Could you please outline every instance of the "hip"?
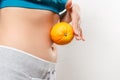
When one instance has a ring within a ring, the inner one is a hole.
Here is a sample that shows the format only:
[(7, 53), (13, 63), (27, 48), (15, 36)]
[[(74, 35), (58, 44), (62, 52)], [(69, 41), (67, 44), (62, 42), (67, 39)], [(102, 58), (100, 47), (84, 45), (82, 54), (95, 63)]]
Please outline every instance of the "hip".
[(47, 61), (44, 60), (35, 56), (31, 55), (28, 53), (21, 50), (16, 49), (11, 47), (5, 46), (1, 46), (0, 44), (0, 68), (1, 70), (0, 75), (1, 75), (0, 79), (5, 80), (18, 80), (16, 79), (25, 80), (39, 80), (37, 79), (43, 80), (47, 80), (49, 78), (51, 80), (55, 80), (55, 63), (54, 63)]

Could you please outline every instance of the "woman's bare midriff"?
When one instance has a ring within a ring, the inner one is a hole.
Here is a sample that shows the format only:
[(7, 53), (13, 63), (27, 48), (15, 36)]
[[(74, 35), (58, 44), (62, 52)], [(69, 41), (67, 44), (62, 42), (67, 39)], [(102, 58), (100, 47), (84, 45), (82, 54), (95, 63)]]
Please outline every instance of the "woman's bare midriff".
[(58, 55), (54, 52), (53, 51), (51, 45), (52, 47), (53, 43), (50, 38), (50, 31), (53, 25), (58, 22), (59, 18), (60, 17), (56, 14), (50, 11), (45, 10), (31, 9), (22, 8), (12, 7), (9, 7), (1, 9), (1, 19), (0, 36), (0, 45), (3, 45), (16, 48), (24, 51), (28, 52), (28, 53), (43, 59), (48, 61), (55, 62), (56, 62), (56, 55)]

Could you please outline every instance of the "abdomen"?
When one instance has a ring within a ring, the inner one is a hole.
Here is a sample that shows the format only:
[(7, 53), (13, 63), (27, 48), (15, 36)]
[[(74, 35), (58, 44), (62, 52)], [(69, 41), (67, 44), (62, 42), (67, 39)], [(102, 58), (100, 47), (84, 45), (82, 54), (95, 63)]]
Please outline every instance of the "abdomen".
[(7, 7), (9, 8), (3, 8), (1, 11), (1, 25), (0, 41), (0, 45), (4, 45), (12, 47), (23, 50), (41, 58), (51, 61), (55, 61), (53, 59), (53, 57), (50, 52), (51, 48), (51, 47), (53, 43), (50, 38), (50, 31), (53, 25), (58, 22), (59, 16), (50, 11), (41, 10), (33, 9), (18, 8), (10, 7), (12, 8)]

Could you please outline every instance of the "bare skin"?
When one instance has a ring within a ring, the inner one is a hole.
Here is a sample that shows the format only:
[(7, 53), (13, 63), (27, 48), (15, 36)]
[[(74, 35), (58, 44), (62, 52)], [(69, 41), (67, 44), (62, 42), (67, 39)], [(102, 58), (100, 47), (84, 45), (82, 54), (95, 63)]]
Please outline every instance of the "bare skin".
[[(0, 22), (1, 24), (1, 8), (0, 10)], [(0, 26), (1, 26), (2, 25), (0, 25)]]
[(5, 8), (1, 9), (1, 20), (2, 18), (1, 25), (0, 40), (0, 45), (4, 45), (16, 48), (30, 53), (31, 54), (41, 58), (47, 60), (47, 61), (56, 62), (56, 56), (57, 56), (52, 47), (53, 43), (51, 40), (49, 35), (51, 27), (56, 23), (58, 22), (59, 18), (60, 17), (56, 14), (50, 11), (41, 10), (33, 9), (18, 8), (12, 7), (8, 7), (10, 8)]
[[(44, 10), (32, 9), (22, 8), (12, 7), (8, 7), (6, 8), (2, 8), (1, 11), (1, 20), (0, 37), (0, 45), (4, 45), (16, 48), (27, 52), (38, 57), (48, 61), (53, 62), (55, 63), (57, 60), (57, 56), (56, 49), (53, 43), (50, 38), (50, 31), (53, 25), (57, 23), (58, 22), (60, 17), (56, 14), (50, 11)], [(84, 42), (84, 37), (82, 33), (82, 28), (81, 30), (79, 23), (80, 25), (80, 19), (79, 12), (75, 11), (80, 8), (75, 5), (72, 7), (71, 8), (72, 3), (70, 2), (73, 0), (68, 0), (67, 4), (66, 5), (67, 12), (66, 14), (61, 21), (70, 22), (72, 22), (74, 32), (76, 40), (83, 40)]]

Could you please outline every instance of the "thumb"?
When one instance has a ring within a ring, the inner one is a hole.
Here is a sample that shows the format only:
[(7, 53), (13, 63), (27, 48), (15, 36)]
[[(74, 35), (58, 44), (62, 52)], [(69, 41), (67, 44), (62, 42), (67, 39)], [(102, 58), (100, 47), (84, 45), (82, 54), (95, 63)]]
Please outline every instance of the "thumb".
[(72, 0), (68, 0), (67, 5), (66, 3), (66, 7), (65, 5), (67, 11), (70, 11), (72, 6)]

